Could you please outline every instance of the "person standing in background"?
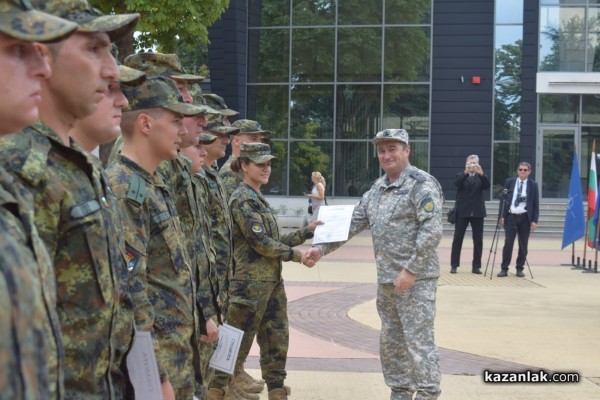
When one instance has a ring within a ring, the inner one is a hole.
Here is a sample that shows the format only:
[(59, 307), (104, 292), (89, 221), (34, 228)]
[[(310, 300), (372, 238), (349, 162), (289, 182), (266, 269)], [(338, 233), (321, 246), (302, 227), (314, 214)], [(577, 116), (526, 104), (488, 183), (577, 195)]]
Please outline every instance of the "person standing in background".
[(483, 233), (484, 219), (486, 215), (485, 200), (484, 202), (483, 191), (490, 188), (490, 181), (483, 171), (479, 162), (479, 157), (476, 155), (469, 155), (466, 160), (465, 170), (457, 175), (455, 181), (455, 186), (457, 187), (456, 206), (456, 221), (451, 254), (451, 273), (456, 273), (460, 263), (460, 256), (465, 232), (469, 224), (471, 225), (473, 242), (473, 247), (472, 273), (477, 274), (481, 274), (481, 263), (483, 243)]
[(311, 222), (317, 219), (320, 206), (325, 205), (325, 188), (326, 182), (320, 171), (316, 171), (311, 173), (311, 179), (313, 186), (310, 193), (305, 193), (305, 196), (309, 198), (309, 202), (312, 206), (312, 213)]

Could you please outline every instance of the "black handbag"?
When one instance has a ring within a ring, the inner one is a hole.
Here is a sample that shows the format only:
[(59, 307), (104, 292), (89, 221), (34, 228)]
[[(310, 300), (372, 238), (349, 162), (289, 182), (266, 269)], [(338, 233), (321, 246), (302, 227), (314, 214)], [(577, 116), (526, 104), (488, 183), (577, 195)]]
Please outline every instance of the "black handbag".
[(449, 223), (454, 224), (456, 223), (456, 203), (455, 201), (454, 207), (447, 212), (447, 219)]
[(310, 205), (308, 206), (308, 210), (307, 210), (309, 215), (312, 215), (313, 214), (313, 210), (312, 205)]

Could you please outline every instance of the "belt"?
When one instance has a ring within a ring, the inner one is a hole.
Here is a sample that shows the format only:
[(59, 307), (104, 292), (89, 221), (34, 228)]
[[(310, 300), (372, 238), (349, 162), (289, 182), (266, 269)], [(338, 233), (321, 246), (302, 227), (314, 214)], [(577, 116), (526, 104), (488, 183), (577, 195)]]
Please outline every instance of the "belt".
[(516, 213), (509, 211), (510, 214), (517, 215), (522, 215), (527, 213), (527, 211), (522, 212), (520, 213)]

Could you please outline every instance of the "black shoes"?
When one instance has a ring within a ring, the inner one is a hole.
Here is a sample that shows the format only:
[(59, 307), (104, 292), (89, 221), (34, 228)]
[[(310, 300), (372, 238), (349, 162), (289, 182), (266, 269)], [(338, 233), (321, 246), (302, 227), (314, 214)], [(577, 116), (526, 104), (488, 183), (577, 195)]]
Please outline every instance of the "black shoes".
[(497, 274), (497, 277), (506, 277), (508, 275), (506, 270), (503, 270)]
[(518, 270), (516, 273), (516, 276), (521, 278), (525, 277), (525, 275), (522, 270)]
[(457, 273), (457, 268), (456, 266), (452, 266), (450, 272), (450, 273), (455, 274)]
[(479, 269), (481, 268), (473, 268), (472, 271), (473, 274), (482, 274), (481, 270)]

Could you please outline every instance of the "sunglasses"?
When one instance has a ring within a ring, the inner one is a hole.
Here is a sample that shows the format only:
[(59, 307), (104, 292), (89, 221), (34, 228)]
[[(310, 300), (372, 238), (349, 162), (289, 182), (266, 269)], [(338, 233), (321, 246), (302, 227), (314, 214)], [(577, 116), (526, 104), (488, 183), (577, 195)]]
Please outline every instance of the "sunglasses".
[(527, 169), (519, 168), (518, 171), (524, 171), (525, 172), (530, 170), (528, 169)]

